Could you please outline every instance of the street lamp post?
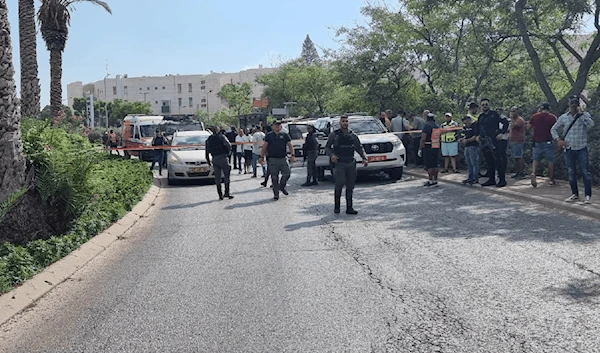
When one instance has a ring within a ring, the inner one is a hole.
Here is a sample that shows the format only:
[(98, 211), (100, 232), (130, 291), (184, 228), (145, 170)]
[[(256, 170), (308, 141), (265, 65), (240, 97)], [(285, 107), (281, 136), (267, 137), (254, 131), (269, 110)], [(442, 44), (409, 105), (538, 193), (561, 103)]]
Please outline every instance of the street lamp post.
[(207, 91), (209, 92), (205, 92), (206, 105), (206, 109), (208, 116), (209, 120), (210, 119), (209, 104), (208, 94), (214, 91), (212, 90)]
[(107, 131), (109, 127), (108, 109), (107, 96), (107, 91), (106, 80), (110, 75), (111, 74), (107, 73), (104, 79), (104, 92), (105, 102), (104, 100), (105, 106), (105, 110), (106, 126)]
[(144, 101), (145, 103), (147, 102), (146, 99), (146, 95), (150, 93), (151, 92), (139, 92), (140, 95), (141, 93), (144, 97)]

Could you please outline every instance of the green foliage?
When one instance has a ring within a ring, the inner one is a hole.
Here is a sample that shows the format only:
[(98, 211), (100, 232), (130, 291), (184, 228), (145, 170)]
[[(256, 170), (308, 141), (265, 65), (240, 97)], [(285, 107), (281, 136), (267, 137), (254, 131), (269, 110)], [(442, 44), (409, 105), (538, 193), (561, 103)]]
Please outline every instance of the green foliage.
[(307, 35), (303, 43), (302, 47), (301, 58), (303, 63), (308, 65), (321, 64), (320, 57), (314, 44), (309, 35)]
[(112, 223), (124, 216), (147, 192), (152, 182), (152, 177), (146, 163), (136, 160), (128, 160), (109, 155), (93, 146), (86, 138), (76, 134), (70, 134), (60, 128), (50, 128), (48, 122), (24, 119), (22, 126), (24, 149), (26, 155), (36, 168), (36, 187), (43, 199), (61, 209), (71, 220), (68, 233), (45, 240), (36, 240), (22, 246), (6, 243), (0, 245), (0, 292), (6, 292), (15, 285), (22, 282), (47, 266), (63, 257), (105, 229)]
[(86, 98), (79, 97), (75, 97), (74, 99), (73, 97), (73, 108), (74, 112), (76, 115), (87, 116), (86, 107)]
[[(45, 120), (50, 120), (55, 118), (52, 113), (50, 105), (46, 105), (42, 110), (40, 114), (40, 119)], [(67, 105), (62, 105), (61, 111), (64, 113), (64, 116), (69, 119), (73, 116), (73, 112), (70, 107), (66, 106)]]
[(251, 102), (252, 88), (250, 84), (246, 82), (240, 84), (228, 84), (222, 87), (217, 96), (226, 100), (229, 107), (233, 112), (237, 115), (247, 114), (252, 112), (252, 104)]
[(129, 114), (152, 114), (151, 103), (147, 102), (133, 101), (129, 102), (119, 99), (115, 99), (115, 100), (107, 104), (103, 101), (97, 100), (94, 101), (94, 111), (96, 117), (105, 117), (106, 112), (108, 109), (109, 119), (109, 126), (119, 126), (122, 124), (122, 120)]

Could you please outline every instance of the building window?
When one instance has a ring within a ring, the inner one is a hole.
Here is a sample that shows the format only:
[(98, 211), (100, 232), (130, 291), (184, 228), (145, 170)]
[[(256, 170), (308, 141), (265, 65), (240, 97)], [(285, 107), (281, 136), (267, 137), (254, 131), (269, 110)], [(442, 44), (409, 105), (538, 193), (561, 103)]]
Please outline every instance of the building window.
[(140, 86), (139, 91), (142, 91), (142, 87), (141, 88)]
[(202, 108), (206, 108), (208, 106), (206, 104), (202, 104), (201, 106)]
[(117, 93), (117, 87), (115, 86), (113, 86), (113, 95), (116, 95)]
[(155, 101), (155, 104), (158, 104), (158, 101)]
[(207, 87), (203, 85), (202, 87), (201, 85), (201, 90), (205, 90), (206, 88)]
[(177, 90), (180, 95), (182, 92), (182, 84), (177, 84)]
[(145, 90), (149, 91), (150, 89), (150, 87), (146, 87), (148, 88)]
[(165, 87), (163, 85), (162, 90), (165, 90)]
[(188, 83), (188, 92), (191, 93), (192, 91), (192, 83)]
[(128, 86), (124, 86), (123, 89), (124, 90), (124, 94), (127, 94), (128, 92)]
[(202, 103), (206, 102), (206, 100), (207, 99), (203, 98), (201, 100)]
[(189, 97), (188, 102), (188, 106), (191, 107), (193, 106), (193, 97)]
[(205, 79), (204, 81), (203, 79), (201, 82), (201, 85), (205, 85), (206, 83)]
[(155, 87), (155, 90), (158, 90), (158, 87)]
[(178, 98), (178, 106), (181, 107), (182, 107), (182, 98)]

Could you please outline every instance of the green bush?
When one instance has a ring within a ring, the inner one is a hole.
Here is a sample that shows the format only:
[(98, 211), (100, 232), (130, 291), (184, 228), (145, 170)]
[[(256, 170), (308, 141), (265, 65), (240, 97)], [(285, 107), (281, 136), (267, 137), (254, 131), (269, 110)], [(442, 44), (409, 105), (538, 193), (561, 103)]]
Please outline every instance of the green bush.
[(51, 128), (45, 122), (25, 120), (23, 126), (24, 152), (36, 168), (36, 187), (45, 201), (63, 207), (66, 213), (71, 218), (67, 233), (43, 240), (39, 239), (23, 245), (6, 243), (0, 244), (0, 293), (7, 291), (68, 254), (121, 218), (139, 202), (152, 184), (152, 175), (146, 163), (136, 160), (128, 160), (108, 154), (92, 145), (87, 139), (79, 135), (66, 133), (63, 129)]

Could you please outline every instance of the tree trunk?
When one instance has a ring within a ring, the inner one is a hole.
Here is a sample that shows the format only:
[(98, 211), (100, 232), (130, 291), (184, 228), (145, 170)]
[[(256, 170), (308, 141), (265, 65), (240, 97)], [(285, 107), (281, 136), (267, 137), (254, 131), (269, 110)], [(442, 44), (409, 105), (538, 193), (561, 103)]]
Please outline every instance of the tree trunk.
[(557, 100), (548, 82), (542, 69), (539, 56), (533, 45), (528, 32), (527, 25), (524, 15), (524, 8), (527, 3), (527, 0), (518, 0), (515, 5), (516, 23), (524, 44), (534, 68), (536, 79), (537, 79), (541, 89), (550, 104), (555, 108), (558, 104)]
[(12, 49), (10, 33), (10, 25), (8, 21), (8, 11), (5, 0), (0, 0), (0, 202), (5, 201), (9, 196), (23, 187), (26, 182), (26, 162), (22, 150), (22, 145), (20, 131), (20, 115), (17, 106), (16, 91), (15, 93), (14, 68), (12, 62)]
[(36, 39), (35, 13), (34, 0), (19, 0), (19, 33), (21, 72), (21, 115), (29, 117), (38, 117), (40, 113), (40, 88), (38, 74)]
[(50, 94), (50, 100), (51, 110), (53, 117), (58, 116), (59, 111), (62, 110), (62, 51), (53, 48), (50, 52), (50, 69), (51, 73)]

